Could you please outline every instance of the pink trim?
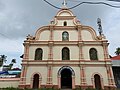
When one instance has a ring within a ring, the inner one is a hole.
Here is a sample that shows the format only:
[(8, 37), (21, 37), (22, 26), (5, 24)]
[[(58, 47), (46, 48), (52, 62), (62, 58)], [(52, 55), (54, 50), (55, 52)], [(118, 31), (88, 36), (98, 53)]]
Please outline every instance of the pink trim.
[(73, 11), (71, 11), (68, 9), (61, 9), (57, 14), (56, 16), (60, 16), (61, 13), (65, 13), (66, 12), (70, 14), (72, 16), (74, 16), (72, 12)]
[(86, 85), (86, 77), (84, 69), (84, 66), (81, 66), (80, 69), (80, 74), (81, 80), (80, 79), (81, 82), (82, 87), (84, 85)]
[(0, 78), (0, 81), (20, 81), (20, 78)]
[(52, 84), (52, 66), (48, 66), (48, 70), (47, 79), (47, 84)]
[(72, 89), (75, 89), (75, 76), (72, 76)]
[(58, 76), (58, 87), (60, 90), (61, 86), (61, 76)]

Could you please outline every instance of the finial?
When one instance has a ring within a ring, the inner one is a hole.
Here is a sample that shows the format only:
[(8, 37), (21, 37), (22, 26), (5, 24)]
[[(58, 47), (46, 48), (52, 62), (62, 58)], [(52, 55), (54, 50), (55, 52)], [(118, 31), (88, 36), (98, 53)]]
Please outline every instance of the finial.
[(62, 4), (64, 5), (62, 6), (66, 6), (67, 4), (66, 0), (64, 0)]
[(101, 23), (101, 19), (99, 17), (97, 20), (98, 28), (98, 29), (100, 36), (104, 33), (103, 32)]

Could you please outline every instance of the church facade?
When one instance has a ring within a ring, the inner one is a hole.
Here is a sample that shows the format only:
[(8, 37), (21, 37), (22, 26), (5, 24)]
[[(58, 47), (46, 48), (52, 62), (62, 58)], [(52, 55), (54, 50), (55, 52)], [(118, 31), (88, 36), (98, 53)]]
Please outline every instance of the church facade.
[(53, 21), (51, 21), (50, 25), (41, 27), (36, 31), (35, 36), (30, 36), (29, 34), (24, 42), (24, 56), (22, 62), (22, 70), (20, 79), (19, 84), (19, 88), (53, 88), (64, 89), (69, 88), (73, 89), (78, 88), (86, 88), (107, 89), (105, 90), (115, 89), (115, 86), (113, 74), (111, 66), (111, 61), (109, 57), (108, 50), (108, 42), (104, 36), (105, 35), (100, 35), (98, 36), (93, 28), (89, 26), (82, 25), (80, 22), (69, 9), (65, 8), (62, 8), (56, 15)]

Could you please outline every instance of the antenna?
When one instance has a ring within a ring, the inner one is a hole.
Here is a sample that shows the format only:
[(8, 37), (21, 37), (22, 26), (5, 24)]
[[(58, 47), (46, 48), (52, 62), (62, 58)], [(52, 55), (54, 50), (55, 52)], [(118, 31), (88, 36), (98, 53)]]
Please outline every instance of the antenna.
[(99, 17), (97, 20), (98, 28), (98, 29), (100, 36), (104, 33), (103, 32), (101, 23), (101, 19)]

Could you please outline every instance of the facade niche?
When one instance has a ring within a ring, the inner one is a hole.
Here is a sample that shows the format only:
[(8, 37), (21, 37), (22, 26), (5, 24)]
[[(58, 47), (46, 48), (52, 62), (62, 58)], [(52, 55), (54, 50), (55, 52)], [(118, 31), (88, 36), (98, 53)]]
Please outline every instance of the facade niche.
[(89, 50), (90, 60), (98, 60), (97, 50), (95, 48), (92, 48)]
[(35, 60), (42, 60), (43, 54), (43, 50), (41, 48), (37, 48), (39, 49), (36, 49), (35, 54)]
[(68, 41), (69, 39), (69, 33), (66, 31), (65, 30), (62, 34), (62, 40), (64, 41)]
[(70, 52), (68, 48), (66, 47), (62, 49), (62, 60), (70, 60)]

